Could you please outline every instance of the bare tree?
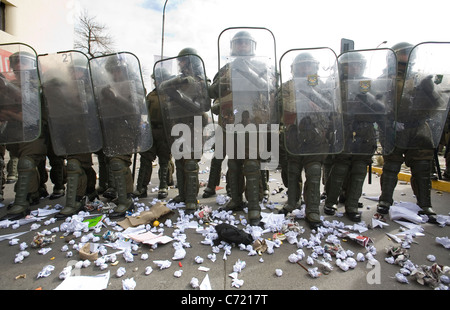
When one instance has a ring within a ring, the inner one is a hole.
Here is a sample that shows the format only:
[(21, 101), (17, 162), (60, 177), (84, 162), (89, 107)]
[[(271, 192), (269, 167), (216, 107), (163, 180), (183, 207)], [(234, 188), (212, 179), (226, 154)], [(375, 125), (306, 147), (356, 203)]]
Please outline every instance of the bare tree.
[(75, 49), (78, 49), (86, 53), (89, 57), (93, 57), (113, 52), (114, 39), (108, 33), (108, 28), (103, 24), (97, 22), (94, 17), (90, 16), (85, 9), (79, 16), (78, 23), (75, 28), (75, 35), (76, 37), (74, 45)]

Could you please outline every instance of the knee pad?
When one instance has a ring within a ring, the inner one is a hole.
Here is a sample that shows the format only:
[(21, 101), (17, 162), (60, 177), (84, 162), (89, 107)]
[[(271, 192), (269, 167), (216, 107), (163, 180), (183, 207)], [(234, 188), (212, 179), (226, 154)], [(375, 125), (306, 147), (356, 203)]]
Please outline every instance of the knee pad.
[(17, 165), (18, 171), (28, 171), (34, 169), (36, 166), (35, 162), (32, 158), (28, 156), (20, 157)]
[(319, 178), (321, 177), (322, 171), (321, 164), (317, 163), (313, 163), (315, 164), (311, 164), (305, 167), (305, 172), (307, 176), (308, 177)]
[(69, 159), (67, 162), (67, 173), (74, 173), (81, 174), (81, 163), (76, 159)]
[(127, 167), (126, 166), (123, 160), (115, 158), (113, 158), (112, 160), (111, 158), (109, 165), (110, 165), (110, 169), (114, 172), (117, 172), (122, 170)]
[(199, 168), (197, 160), (187, 160), (185, 161), (184, 170), (187, 172), (198, 172)]
[(246, 175), (260, 173), (260, 162), (257, 160), (246, 160), (244, 164), (244, 175)]

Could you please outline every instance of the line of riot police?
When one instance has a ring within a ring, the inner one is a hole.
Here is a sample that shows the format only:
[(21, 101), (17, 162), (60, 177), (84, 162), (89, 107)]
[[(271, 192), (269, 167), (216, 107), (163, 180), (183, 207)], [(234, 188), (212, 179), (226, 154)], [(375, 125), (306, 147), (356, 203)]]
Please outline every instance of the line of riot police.
[[(166, 198), (168, 180), (173, 171), (170, 167), (171, 155), (176, 154), (175, 161), (178, 194), (172, 201), (185, 203), (186, 210), (193, 211), (198, 207), (198, 163), (208, 146), (207, 139), (215, 139), (215, 155), (211, 163), (210, 183), (203, 197), (213, 195), (221, 172), (222, 159), (228, 156), (227, 191), (232, 198), (224, 209), (238, 211), (247, 206), (249, 225), (259, 225), (261, 220), (261, 190), (267, 190), (267, 157), (261, 153), (270, 149), (271, 158), (281, 165), (284, 184), (288, 187), (288, 200), (280, 212), (287, 214), (299, 207), (300, 197), (304, 199), (306, 220), (312, 228), (320, 226), (320, 186), (323, 181), (326, 194), (324, 214), (334, 215), (338, 196), (345, 192), (345, 214), (356, 223), (362, 218), (357, 206), (368, 169), (374, 156), (384, 156), (384, 163), (378, 212), (385, 214), (389, 211), (400, 167), (405, 159), (412, 172), (412, 186), (422, 211), (433, 221), (436, 215), (432, 209), (430, 195), (431, 185), (430, 174), (434, 148), (438, 145), (449, 107), (450, 67), (442, 56), (450, 47), (450, 43), (430, 42), (413, 46), (404, 42), (392, 48), (349, 51), (338, 56), (329, 48), (291, 49), (283, 54), (277, 67), (274, 35), (266, 28), (226, 28), (219, 36), (219, 69), (212, 82), (208, 80), (202, 59), (193, 48), (185, 48), (175, 57), (164, 59), (154, 65), (153, 76), (156, 88), (146, 96), (139, 61), (134, 54), (123, 52), (88, 59), (82, 52), (72, 51), (37, 56), (33, 49), (25, 44), (2, 44), (0, 48), (10, 51), (10, 69), (0, 73), (0, 144), (19, 147), (18, 179), (15, 188), (15, 200), (8, 209), (8, 218), (22, 217), (27, 214), (39, 183), (38, 165), (46, 156), (45, 134), (41, 128), (47, 123), (55, 154), (67, 160), (67, 183), (66, 204), (56, 217), (65, 218), (83, 209), (85, 198), (95, 192), (96, 174), (92, 167), (92, 154), (97, 154), (105, 164), (99, 173), (115, 191), (116, 205), (110, 217), (120, 217), (133, 208), (134, 179), (131, 172), (132, 154), (141, 153), (141, 167), (134, 196), (143, 197), (152, 172), (151, 163), (158, 155), (160, 166), (159, 176), (160, 186), (159, 198)], [(255, 136), (266, 138), (254, 141)], [(302, 170), (306, 178), (303, 183)]]

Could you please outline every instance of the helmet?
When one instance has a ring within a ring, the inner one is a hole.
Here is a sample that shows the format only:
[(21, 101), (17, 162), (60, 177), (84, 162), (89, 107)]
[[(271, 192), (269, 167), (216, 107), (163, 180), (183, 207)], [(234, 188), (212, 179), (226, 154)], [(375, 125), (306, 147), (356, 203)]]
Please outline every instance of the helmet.
[(21, 70), (28, 70), (35, 69), (36, 67), (36, 56), (29, 52), (23, 51), (19, 51), (9, 56), (10, 67), (14, 69), (19, 63), (21, 66)]
[(125, 56), (120, 54), (116, 54), (109, 57), (105, 65), (105, 69), (110, 73), (114, 72), (116, 70), (122, 69), (126, 69), (127, 67)]
[[(193, 71), (193, 73), (197, 74), (202, 71), (201, 69), (202, 67), (202, 63), (199, 55), (198, 54), (197, 50), (193, 48), (188, 47), (183, 49), (178, 53), (179, 61), (184, 60), (186, 59), (188, 62), (184, 64), (180, 64), (181, 70), (182, 71), (188, 70), (190, 67)], [(187, 66), (190, 65), (189, 67)]]
[(170, 78), (170, 75), (167, 69), (162, 67), (158, 67), (160, 68), (155, 68), (154, 73), (151, 75), (152, 79), (157, 80), (160, 82), (164, 81)]
[[(235, 34), (232, 39), (230, 44), (231, 52), (231, 56), (254, 56), (255, 54), (256, 46), (256, 42), (249, 32), (245, 31), (240, 31)], [(246, 47), (241, 48), (240, 46), (242, 43), (246, 43), (250, 45), (248, 48)]]
[(397, 57), (401, 56), (402, 55), (409, 55), (413, 47), (413, 45), (407, 42), (401, 42), (394, 45), (393, 45), (391, 49), (396, 53)]
[(409, 60), (410, 63), (412, 59), (408, 59), (410, 58), (410, 54), (413, 48), (413, 45), (409, 43), (405, 42), (401, 42), (392, 46), (392, 51), (393, 49), (395, 53), (397, 58), (397, 70), (399, 74), (403, 74), (406, 70), (406, 66)]
[(361, 53), (349, 51), (344, 53), (340, 55), (338, 60), (340, 69), (344, 77), (348, 77), (355, 78), (360, 77), (363, 75), (366, 65), (366, 61), (365, 57)]
[(307, 52), (303, 52), (303, 53), (298, 54), (291, 65), (291, 71), (294, 77), (305, 77), (312, 74), (317, 74), (319, 66), (319, 61), (314, 58), (311, 54)]
[(179, 52), (178, 57), (182, 56), (191, 55), (197, 55), (198, 57), (198, 53), (197, 50), (193, 48), (188, 47), (183, 49)]

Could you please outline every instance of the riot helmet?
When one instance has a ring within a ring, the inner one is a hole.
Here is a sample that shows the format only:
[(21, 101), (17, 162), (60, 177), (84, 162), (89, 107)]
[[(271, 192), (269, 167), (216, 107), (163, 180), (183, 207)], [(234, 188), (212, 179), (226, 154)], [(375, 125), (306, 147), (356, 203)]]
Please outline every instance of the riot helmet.
[(319, 61), (314, 58), (310, 53), (304, 52), (299, 54), (298, 54), (291, 65), (291, 72), (294, 77), (305, 77), (311, 75), (315, 75), (318, 73), (319, 65)]
[(231, 56), (253, 56), (255, 55), (256, 47), (256, 42), (249, 32), (245, 31), (240, 31), (235, 34), (232, 39), (230, 44), (231, 52)]
[(339, 66), (341, 77), (353, 79), (362, 77), (366, 66), (366, 60), (364, 56), (360, 53), (356, 52), (346, 52), (339, 57)]
[(125, 80), (127, 80), (127, 63), (125, 58), (124, 55), (118, 54), (116, 54), (114, 58), (114, 56), (108, 57), (105, 67), (108, 73), (112, 75), (114, 81), (117, 82)]
[(9, 56), (9, 59), (10, 65), (13, 71), (30, 70), (35, 69), (37, 66), (36, 61), (36, 57), (32, 54), (28, 52), (24, 51), (20, 51), (13, 54)]
[(151, 77), (156, 83), (156, 82), (160, 83), (169, 79), (170, 77), (170, 75), (167, 69), (163, 67), (158, 67), (157, 69), (156, 67)]
[(189, 75), (193, 73), (194, 75), (196, 74), (200, 74), (202, 71), (202, 63), (199, 55), (198, 54), (197, 50), (193, 48), (188, 47), (181, 50), (178, 55), (178, 62), (180, 69), (180, 71), (184, 74)]
[(72, 75), (73, 79), (83, 79), (87, 77), (88, 73), (88, 62), (87, 58), (79, 55), (74, 54), (76, 55), (72, 55), (72, 65), (69, 69), (70, 74)]
[(409, 56), (412, 49), (413, 49), (413, 45), (407, 42), (401, 42), (392, 46), (392, 51), (393, 49), (395, 53), (397, 58), (397, 68), (399, 73), (403, 73), (406, 71), (406, 67), (409, 60)]

